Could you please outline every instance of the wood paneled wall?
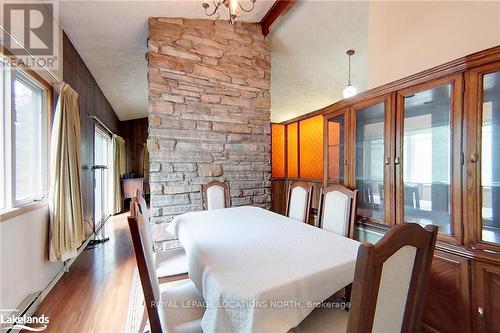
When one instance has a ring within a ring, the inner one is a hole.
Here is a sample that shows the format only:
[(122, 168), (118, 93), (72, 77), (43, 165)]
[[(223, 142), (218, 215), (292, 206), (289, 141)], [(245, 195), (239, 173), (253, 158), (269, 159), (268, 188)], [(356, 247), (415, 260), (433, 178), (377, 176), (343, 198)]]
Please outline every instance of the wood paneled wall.
[(143, 177), (143, 162), (144, 144), (146, 144), (148, 135), (148, 117), (120, 122), (121, 134), (125, 141), (125, 147), (127, 158), (127, 173), (134, 173), (136, 177)]
[(119, 132), (119, 120), (114, 111), (99, 87), (97, 83), (77, 51), (66, 34), (63, 35), (63, 79), (67, 83), (79, 94), (78, 99), (81, 124), (82, 140), (81, 144), (82, 154), (83, 180), (83, 200), (84, 220), (91, 222), (93, 218), (93, 208), (94, 204), (93, 195), (93, 174), (91, 168), (94, 163), (94, 128), (96, 121), (88, 117), (93, 115), (100, 119), (109, 129), (118, 134)]

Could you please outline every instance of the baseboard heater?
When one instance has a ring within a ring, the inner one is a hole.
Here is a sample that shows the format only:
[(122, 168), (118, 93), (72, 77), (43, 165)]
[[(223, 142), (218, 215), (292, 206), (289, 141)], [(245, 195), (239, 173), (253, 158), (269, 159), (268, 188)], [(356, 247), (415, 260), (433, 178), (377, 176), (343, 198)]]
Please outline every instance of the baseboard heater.
[[(15, 318), (24, 317), (22, 316), (30, 317), (34, 314), (40, 304), (42, 299), (41, 297), (42, 291), (39, 291), (28, 295), (21, 303), (18, 307), (18, 309), (14, 309), (7, 317), (11, 317)], [(22, 329), (7, 329), (10, 325), (6, 323), (2, 323), (2, 331), (9, 333), (19, 333)]]
[[(32, 316), (36, 311), (42, 301), (52, 289), (59, 280), (65, 273), (69, 271), (69, 268), (87, 246), (90, 241), (93, 240), (95, 235), (92, 234), (79, 248), (77, 252), (77, 256), (70, 259), (64, 263), (62, 268), (49, 284), (44, 289), (30, 294), (18, 305), (17, 309), (13, 309), (11, 313), (6, 316), (4, 313), (0, 313), (4, 318), (8, 317), (12, 317), (16, 318), (25, 316), (28, 317)], [(6, 329), (10, 325), (6, 324), (0, 323), (1, 332), (10, 333), (19, 333), (21, 329)]]

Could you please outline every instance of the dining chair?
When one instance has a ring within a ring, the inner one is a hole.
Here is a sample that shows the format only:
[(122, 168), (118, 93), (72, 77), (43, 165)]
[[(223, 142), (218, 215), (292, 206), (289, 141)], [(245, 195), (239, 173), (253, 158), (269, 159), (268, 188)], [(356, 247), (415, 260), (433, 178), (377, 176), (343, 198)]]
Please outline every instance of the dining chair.
[(414, 223), (403, 223), (395, 226), (375, 245), (366, 243), (362, 244), (358, 251), (353, 286), (353, 293), (349, 312), (332, 306), (328, 307), (318, 307), (302, 322), (290, 332), (299, 333), (347, 332), (352, 333), (417, 333), (421, 322), (425, 296), (437, 234), (438, 227), (430, 224), (424, 228)]
[(136, 216), (138, 211), (143, 216), (145, 223), (146, 232), (145, 237), (149, 237), (149, 242), (152, 246), (152, 248), (156, 265), (156, 272), (160, 282), (167, 282), (178, 279), (185, 278), (188, 271), (187, 266), (187, 259), (185, 251), (182, 247), (177, 247), (160, 251), (155, 251), (151, 228), (150, 216), (146, 201), (142, 192), (137, 190), (135, 196), (133, 197), (130, 210), (131, 216)]
[(230, 206), (229, 199), (230, 201), (229, 189), (229, 185), (227, 181), (222, 182), (218, 181), (212, 181), (202, 186), (201, 190), (202, 206), (204, 210), (208, 210), (226, 208)]
[(295, 182), (290, 185), (288, 191), (286, 209), (286, 216), (299, 221), (303, 222), (308, 223), (309, 214), (311, 206), (312, 196), (313, 187), (303, 182)]
[(151, 333), (202, 333), (200, 322), (204, 313), (203, 302), (203, 298), (191, 280), (180, 281), (164, 284), (163, 290), (161, 290), (156, 272), (153, 245), (148, 235), (147, 224), (143, 215), (139, 211), (138, 203), (134, 203), (136, 216), (132, 215), (128, 217), (128, 221), (137, 262), (139, 274), (144, 295), (146, 309), (150, 324)]
[(355, 221), (356, 215), (356, 200), (358, 190), (351, 190), (339, 184), (334, 184), (321, 189), (318, 213), (319, 227), (327, 231), (335, 233), (345, 237), (353, 238), (354, 236)]

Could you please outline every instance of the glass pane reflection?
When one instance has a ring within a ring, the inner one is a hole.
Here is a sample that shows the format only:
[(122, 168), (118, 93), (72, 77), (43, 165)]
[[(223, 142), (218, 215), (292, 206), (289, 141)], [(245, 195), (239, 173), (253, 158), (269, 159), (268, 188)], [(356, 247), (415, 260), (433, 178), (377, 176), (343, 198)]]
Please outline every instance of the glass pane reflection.
[(500, 108), (500, 72), (484, 75), (483, 82), (482, 132), (481, 137), (481, 178), (482, 200), (482, 240), (494, 243), (500, 243), (500, 220), (499, 216), (500, 210)]
[(334, 118), (328, 120), (328, 183), (337, 183), (344, 184), (344, 132), (345, 130), (344, 125), (344, 115), (341, 115)]
[(384, 222), (384, 117), (385, 105), (384, 102), (356, 111), (356, 186), (358, 190), (358, 214), (364, 217), (371, 217)]
[(451, 234), (451, 207), (451, 150), (450, 106), (451, 84), (442, 86), (420, 92), (414, 95), (406, 97), (404, 101), (404, 137), (403, 160), (404, 200), (404, 218), (406, 222), (415, 222), (422, 225), (433, 224), (438, 226), (441, 233)]

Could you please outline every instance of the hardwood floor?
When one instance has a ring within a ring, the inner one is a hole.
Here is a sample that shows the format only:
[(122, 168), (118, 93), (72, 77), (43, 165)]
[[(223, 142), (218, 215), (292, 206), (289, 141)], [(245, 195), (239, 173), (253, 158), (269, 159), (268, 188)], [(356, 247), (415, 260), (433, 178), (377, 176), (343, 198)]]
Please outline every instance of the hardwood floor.
[(50, 323), (46, 332), (124, 332), (128, 311), (129, 300), (136, 261), (126, 218), (126, 213), (110, 218), (106, 227), (110, 241), (100, 245), (93, 249), (84, 251), (71, 266), (69, 272), (64, 275), (41, 304), (37, 312), (38, 315), (44, 314), (49, 317)]

